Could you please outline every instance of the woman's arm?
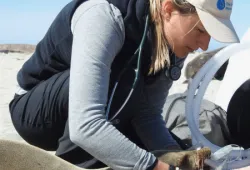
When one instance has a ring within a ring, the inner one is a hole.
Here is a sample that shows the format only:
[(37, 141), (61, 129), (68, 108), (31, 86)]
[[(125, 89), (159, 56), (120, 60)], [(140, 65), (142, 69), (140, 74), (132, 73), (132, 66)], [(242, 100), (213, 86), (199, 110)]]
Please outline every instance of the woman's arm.
[(124, 29), (123, 20), (119, 10), (104, 0), (96, 0), (94, 1), (85, 1), (76, 11), (72, 20), (73, 43), (70, 76), (69, 103), (69, 123), (70, 137), (73, 142), (88, 152), (96, 158), (114, 169), (138, 169), (142, 170), (155, 168), (156, 159), (153, 155), (138, 147), (117, 130), (112, 124), (105, 120), (105, 109), (107, 101), (110, 72), (110, 68), (114, 58), (122, 47), (124, 40)]

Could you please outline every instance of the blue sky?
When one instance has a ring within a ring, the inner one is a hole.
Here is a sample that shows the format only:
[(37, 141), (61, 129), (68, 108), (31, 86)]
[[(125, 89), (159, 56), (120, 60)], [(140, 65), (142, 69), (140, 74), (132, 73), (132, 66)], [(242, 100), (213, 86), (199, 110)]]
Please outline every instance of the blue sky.
[[(0, 43), (20, 43), (37, 44), (44, 35), (50, 25), (57, 14), (70, 0), (44, 0), (40, 1), (36, 0), (24, 0), (20, 1), (16, 0), (1, 0), (0, 3), (0, 38)], [(250, 9), (250, 0), (234, 0), (233, 12), (231, 16), (231, 19), (240, 38), (241, 38), (250, 26), (250, 21), (248, 13)], [(213, 49), (223, 45), (212, 40), (210, 44), (209, 49)]]

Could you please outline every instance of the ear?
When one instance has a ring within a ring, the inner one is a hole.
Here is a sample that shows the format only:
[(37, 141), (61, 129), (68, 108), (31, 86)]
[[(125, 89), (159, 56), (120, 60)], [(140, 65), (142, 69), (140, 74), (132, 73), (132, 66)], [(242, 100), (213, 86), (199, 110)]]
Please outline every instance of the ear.
[(161, 5), (161, 14), (164, 19), (169, 20), (174, 9), (174, 7), (172, 1), (173, 0), (164, 0)]

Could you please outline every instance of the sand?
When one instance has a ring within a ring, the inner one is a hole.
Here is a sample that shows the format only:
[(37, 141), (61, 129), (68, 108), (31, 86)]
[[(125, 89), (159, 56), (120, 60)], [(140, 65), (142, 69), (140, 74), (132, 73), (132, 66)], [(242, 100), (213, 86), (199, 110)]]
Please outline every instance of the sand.
[(21, 137), (18, 135), (13, 126), (10, 117), (8, 106), (9, 102), (10, 102), (14, 95), (16, 84), (16, 75), (18, 71), (24, 62), (31, 55), (29, 54), (12, 53), (6, 54), (0, 53), (0, 105), (0, 138), (3, 139), (8, 139), (20, 141), (23, 141)]

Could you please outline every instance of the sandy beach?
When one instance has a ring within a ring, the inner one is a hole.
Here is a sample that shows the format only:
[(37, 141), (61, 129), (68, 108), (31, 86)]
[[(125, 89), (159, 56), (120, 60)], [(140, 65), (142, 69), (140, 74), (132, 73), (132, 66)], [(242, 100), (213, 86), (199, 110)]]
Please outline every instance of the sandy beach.
[(10, 53), (8, 54), (0, 53), (0, 105), (0, 138), (3, 139), (9, 139), (14, 140), (23, 141), (21, 137), (18, 135), (13, 126), (10, 117), (8, 106), (9, 103), (13, 97), (15, 91), (16, 83), (16, 75), (21, 66), (30, 55), (31, 54)]

